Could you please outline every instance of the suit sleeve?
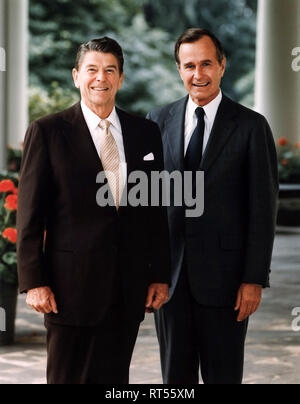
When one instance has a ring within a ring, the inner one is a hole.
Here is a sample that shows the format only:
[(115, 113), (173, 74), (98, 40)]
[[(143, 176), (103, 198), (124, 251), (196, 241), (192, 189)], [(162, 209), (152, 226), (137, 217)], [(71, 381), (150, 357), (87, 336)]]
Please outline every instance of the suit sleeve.
[(265, 119), (261, 118), (258, 122), (250, 137), (249, 151), (248, 156), (248, 181), (249, 185), (248, 198), (249, 219), (248, 228), (248, 238), (246, 260), (246, 265), (243, 280), (244, 283), (251, 283), (260, 284), (264, 287), (270, 286), (269, 281), (269, 277), (272, 254), (275, 232), (277, 213), (278, 185), (278, 176), (277, 155), (273, 137), (270, 127)]
[(25, 292), (31, 289), (48, 285), (45, 272), (44, 263), (43, 244), (46, 220), (47, 202), (49, 195), (47, 189), (49, 185), (50, 167), (46, 144), (42, 131), (38, 123), (33, 123), (26, 133), (25, 140), (20, 177), (19, 190), (19, 203), (17, 217), (18, 239), (17, 251), (18, 255), (19, 288), (21, 293)]
[[(151, 274), (152, 272), (151, 283), (162, 283), (171, 284), (171, 264), (170, 255), (169, 232), (167, 209), (161, 202), (160, 206), (155, 207), (151, 205)], [(160, 172), (164, 171), (163, 149), (160, 131), (156, 124), (152, 124), (153, 129), (152, 134), (155, 143), (156, 157), (157, 161), (154, 170)]]

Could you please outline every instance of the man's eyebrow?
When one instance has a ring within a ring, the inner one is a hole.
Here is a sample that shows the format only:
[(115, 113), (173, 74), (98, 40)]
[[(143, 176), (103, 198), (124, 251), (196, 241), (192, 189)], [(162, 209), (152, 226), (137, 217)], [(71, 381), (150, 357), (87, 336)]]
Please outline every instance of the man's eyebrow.
[[(117, 65), (109, 65), (104, 67), (107, 69), (108, 68), (112, 68), (117, 69)], [(86, 68), (90, 68), (93, 67), (98, 68), (98, 66), (93, 64), (90, 64), (86, 66)]]
[[(191, 65), (195, 65), (195, 63), (193, 62), (186, 62), (188, 63), (184, 63), (185, 68), (186, 67)], [(201, 63), (212, 63), (212, 60), (208, 59), (206, 60), (202, 60)]]
[(188, 62), (183, 64), (185, 65), (183, 66), (187, 66), (194, 65), (194, 63), (192, 62)]

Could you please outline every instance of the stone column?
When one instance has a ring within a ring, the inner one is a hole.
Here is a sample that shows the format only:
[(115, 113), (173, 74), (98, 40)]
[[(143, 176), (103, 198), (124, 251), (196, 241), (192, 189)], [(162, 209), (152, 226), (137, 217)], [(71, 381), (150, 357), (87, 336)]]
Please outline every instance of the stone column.
[(266, 116), (273, 130), (275, 138), (286, 137), (292, 142), (300, 142), (300, 68), (296, 69), (300, 64), (296, 59), (300, 52), (295, 48), (300, 48), (300, 0), (259, 0), (258, 15), (257, 58), (255, 96), (256, 110)]
[(6, 162), (6, 111), (6, 52), (6, 46), (5, 23), (5, 14), (6, 10), (5, 7), (5, 0), (0, 0), (0, 62), (0, 170), (6, 167), (5, 160)]
[(0, 84), (0, 169), (6, 168), (6, 147), (9, 145), (14, 148), (20, 148), (27, 126), (28, 105), (27, 96), (28, 58), (27, 33), (28, 29), (28, 0), (0, 0)]
[(7, 32), (7, 101), (8, 105), (7, 118), (7, 138), (9, 146), (16, 148), (20, 148), (28, 123), (28, 34), (28, 0), (7, 0), (7, 5), (8, 9), (7, 20), (8, 27)]

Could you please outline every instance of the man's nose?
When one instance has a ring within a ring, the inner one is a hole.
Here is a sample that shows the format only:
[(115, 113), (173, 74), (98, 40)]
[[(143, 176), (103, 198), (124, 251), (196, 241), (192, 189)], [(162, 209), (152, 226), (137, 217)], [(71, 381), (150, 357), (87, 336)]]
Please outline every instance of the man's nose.
[(199, 66), (195, 68), (194, 77), (197, 80), (201, 80), (202, 76), (202, 70), (201, 66)]
[(97, 73), (96, 78), (97, 81), (101, 81), (100, 82), (105, 80), (105, 73), (104, 71), (100, 71), (100, 69)]

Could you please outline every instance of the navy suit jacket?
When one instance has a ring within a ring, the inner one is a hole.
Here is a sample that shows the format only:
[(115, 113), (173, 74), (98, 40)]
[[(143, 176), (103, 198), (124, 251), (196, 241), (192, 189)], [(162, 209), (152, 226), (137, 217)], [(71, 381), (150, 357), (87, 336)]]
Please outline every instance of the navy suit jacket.
[[(204, 171), (205, 180), (204, 193), (205, 208), (203, 216), (196, 218), (185, 218), (185, 207), (172, 206), (168, 209), (172, 262), (172, 280), (171, 297), (176, 286), (181, 268), (185, 258), (192, 293), (200, 304), (215, 306), (231, 306), (235, 304), (238, 289), (241, 283), (250, 283), (259, 284), (265, 287), (269, 286), (269, 276), (275, 229), (278, 188), (277, 155), (271, 130), (265, 118), (259, 114), (223, 96), (208, 143), (199, 170)], [(184, 126), (187, 97), (150, 113), (147, 117), (157, 123), (161, 129), (163, 141), (165, 166), (166, 170), (170, 172), (177, 170), (184, 171)]]

